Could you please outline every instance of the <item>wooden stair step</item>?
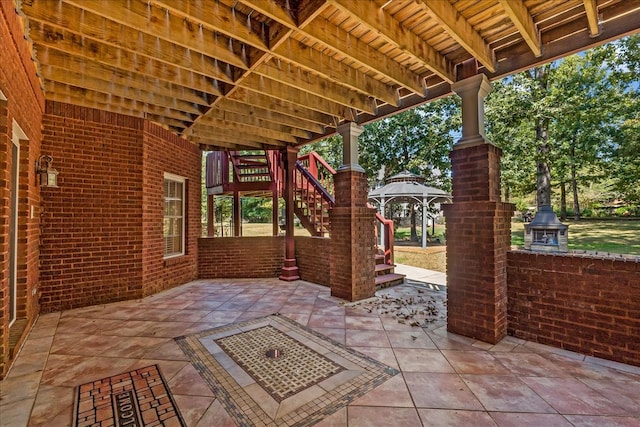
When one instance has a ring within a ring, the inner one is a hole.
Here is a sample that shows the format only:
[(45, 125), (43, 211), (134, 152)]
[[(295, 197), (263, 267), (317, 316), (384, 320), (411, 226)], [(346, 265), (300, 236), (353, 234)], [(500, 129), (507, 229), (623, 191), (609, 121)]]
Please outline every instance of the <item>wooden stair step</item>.
[(382, 263), (380, 264), (376, 264), (375, 266), (375, 270), (376, 274), (386, 271), (390, 272), (388, 273), (393, 273), (393, 271), (395, 267), (396, 266)]
[(385, 264), (385, 256), (382, 254), (375, 254), (375, 261), (377, 265), (380, 264)]
[(375, 276), (375, 282), (376, 288), (383, 288), (393, 286), (404, 283), (405, 275), (394, 273), (390, 273), (385, 275)]

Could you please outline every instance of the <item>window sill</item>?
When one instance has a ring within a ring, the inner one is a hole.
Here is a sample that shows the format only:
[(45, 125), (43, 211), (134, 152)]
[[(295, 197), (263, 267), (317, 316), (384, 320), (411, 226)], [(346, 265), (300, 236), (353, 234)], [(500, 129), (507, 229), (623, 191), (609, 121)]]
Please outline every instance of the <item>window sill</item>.
[(173, 266), (187, 263), (189, 260), (186, 256), (187, 255), (177, 255), (179, 256), (174, 256), (167, 258), (164, 259), (164, 265), (165, 267), (169, 267)]

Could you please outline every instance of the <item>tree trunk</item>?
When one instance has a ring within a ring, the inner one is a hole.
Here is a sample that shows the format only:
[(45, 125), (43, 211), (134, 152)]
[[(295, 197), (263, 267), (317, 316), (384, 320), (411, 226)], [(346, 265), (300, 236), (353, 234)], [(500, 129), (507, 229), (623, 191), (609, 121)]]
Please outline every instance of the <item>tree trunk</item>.
[(581, 216), (579, 203), (578, 198), (578, 188), (576, 176), (575, 153), (575, 146), (572, 140), (570, 148), (570, 164), (571, 184), (572, 188), (573, 198), (574, 220), (579, 220)]
[(412, 241), (416, 241), (418, 240), (417, 231), (416, 218), (416, 214), (415, 205), (411, 204), (410, 216), (411, 220), (411, 235), (410, 240)]
[(560, 219), (562, 220), (566, 220), (567, 216), (566, 201), (566, 183), (563, 179), (560, 184), (561, 195), (560, 208)]
[[(551, 205), (551, 180), (549, 163), (549, 159), (551, 148), (548, 141), (549, 137), (548, 133), (549, 125), (549, 119), (543, 116), (536, 118), (536, 123), (535, 127), (538, 159), (537, 160), (537, 206)], [(549, 69), (550, 71), (550, 65), (543, 66), (534, 68), (530, 71), (530, 75), (538, 84), (540, 92), (547, 93)]]
[(507, 184), (505, 184), (505, 202), (508, 203), (510, 202), (510, 186)]

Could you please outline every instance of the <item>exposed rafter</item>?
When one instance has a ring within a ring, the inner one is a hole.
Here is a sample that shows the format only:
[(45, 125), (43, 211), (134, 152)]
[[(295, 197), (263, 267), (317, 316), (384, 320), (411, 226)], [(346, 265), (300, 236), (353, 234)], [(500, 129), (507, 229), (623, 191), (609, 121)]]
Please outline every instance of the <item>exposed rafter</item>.
[(493, 52), (483, 38), (455, 8), (448, 0), (440, 1), (421, 0), (425, 7), (430, 13), (453, 39), (454, 39), (491, 72), (495, 72), (494, 56)]
[(378, 8), (372, 1), (330, 0), (330, 2), (344, 12), (358, 19), (372, 31), (377, 32), (386, 42), (399, 48), (450, 84), (455, 81), (454, 67), (446, 58), (408, 29), (403, 27), (382, 9)]
[(589, 31), (591, 36), (597, 36), (600, 32), (598, 13), (597, 2), (596, 0), (583, 0), (585, 10), (589, 26)]
[(540, 34), (529, 12), (526, 8), (523, 2), (508, 0), (499, 0), (501, 5), (524, 39), (536, 57), (542, 56), (542, 51)]
[(48, 99), (148, 119), (205, 147), (228, 149), (280, 148), (286, 145), (296, 146), (333, 134), (337, 126), (346, 121), (365, 123), (450, 94), (450, 84), (466, 74), (461, 64), (484, 64), (478, 70), (493, 80), (626, 35), (640, 32), (640, 2), (616, 0), (541, 1), (501, 0), (486, 3), (462, 0), (211, 0), (23, 0), (16, 11), (27, 28), (25, 34)]

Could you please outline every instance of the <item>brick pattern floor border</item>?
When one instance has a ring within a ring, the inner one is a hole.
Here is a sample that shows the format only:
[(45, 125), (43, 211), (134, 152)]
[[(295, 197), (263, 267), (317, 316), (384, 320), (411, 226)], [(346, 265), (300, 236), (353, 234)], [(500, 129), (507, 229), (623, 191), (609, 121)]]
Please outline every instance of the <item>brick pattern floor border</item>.
[(83, 384), (76, 388), (76, 405), (74, 413), (74, 427), (94, 427), (117, 426), (125, 425), (129, 427), (143, 426), (150, 427), (186, 427), (172, 396), (157, 365), (151, 365), (146, 367)]

